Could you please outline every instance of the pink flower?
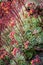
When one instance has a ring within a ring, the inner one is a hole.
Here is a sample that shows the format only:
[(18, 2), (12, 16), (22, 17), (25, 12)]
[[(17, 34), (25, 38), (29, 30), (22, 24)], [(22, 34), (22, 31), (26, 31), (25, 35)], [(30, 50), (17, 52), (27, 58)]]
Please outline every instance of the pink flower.
[(28, 3), (28, 6), (31, 8), (33, 4), (34, 3)]
[(39, 63), (40, 61), (40, 59), (38, 58), (36, 58), (36, 62)]
[(14, 5), (15, 4), (17, 3), (17, 0), (13, 0), (12, 3), (13, 7)]
[(35, 65), (35, 63), (31, 64), (34, 65)]
[(38, 62), (40, 62), (40, 58), (37, 54), (36, 57), (36, 62), (40, 63)]
[(17, 40), (13, 39), (10, 44), (14, 45), (13, 44), (19, 45), (18, 44)]
[(38, 33), (36, 29), (33, 31), (33, 35), (34, 34)]
[(34, 58), (31, 62), (31, 64), (35, 63), (35, 59)]
[(34, 13), (34, 9), (30, 9), (30, 14), (33, 14)]
[(12, 27), (16, 26), (15, 25), (15, 22), (13, 20), (12, 23), (11, 21), (9, 25)]
[(15, 32), (13, 30), (11, 33), (10, 31), (9, 37), (11, 40), (15, 38), (14, 37)]
[(10, 21), (9, 26), (14, 27), (16, 25), (15, 20), (15, 18), (13, 17), (11, 17), (11, 23)]
[(26, 41), (24, 44), (25, 49), (27, 49), (29, 44), (29, 41)]
[(2, 9), (6, 11), (10, 8), (11, 2), (2, 2), (1, 5)]
[(28, 16), (30, 16), (30, 12), (28, 12)]
[(0, 5), (0, 19), (3, 21), (0, 21), (0, 24), (2, 24), (2, 30), (6, 28), (10, 19), (10, 17), (8, 15), (10, 7), (10, 2), (1, 2)]
[(27, 0), (24, 0), (24, 2), (25, 4)]
[(28, 3), (28, 5), (31, 9), (32, 8), (35, 6), (35, 3)]
[(32, 60), (31, 63), (33, 65), (35, 64), (33, 63), (40, 63), (40, 58), (37, 54), (35, 57), (36, 58)]
[(39, 58), (41, 58), (37, 55), (34, 57)]
[(19, 50), (17, 49), (19, 48), (14, 48), (12, 52), (12, 56), (13, 54), (15, 56)]
[(5, 49), (1, 49), (0, 52), (0, 59), (3, 59), (7, 54), (6, 50)]

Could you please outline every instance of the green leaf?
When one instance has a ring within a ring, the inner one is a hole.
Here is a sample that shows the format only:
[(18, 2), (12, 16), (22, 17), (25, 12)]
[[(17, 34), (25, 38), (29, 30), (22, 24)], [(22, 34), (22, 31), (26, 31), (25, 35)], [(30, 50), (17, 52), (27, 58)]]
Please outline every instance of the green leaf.
[(33, 47), (33, 45), (31, 44), (27, 47), (30, 49), (34, 48)]
[(21, 61), (25, 61), (25, 60), (24, 56), (19, 53), (18, 52), (16, 56), (16, 60), (17, 62)]
[(30, 26), (28, 23), (24, 25), (24, 27), (25, 33), (28, 29), (29, 31)]
[(36, 27), (36, 29), (38, 33), (41, 32), (42, 28), (40, 27)]
[(20, 60), (19, 65), (27, 65), (27, 63), (25, 62), (21, 61)]
[(15, 34), (14, 37), (20, 44), (22, 41), (19, 35)]
[(25, 33), (25, 37), (29, 39), (32, 35), (31, 31), (29, 30)]
[(43, 43), (43, 32), (41, 32), (39, 36), (38, 36), (36, 40), (38, 43), (39, 44)]
[(39, 22), (38, 18), (32, 18), (32, 22), (34, 27), (38, 26)]
[(43, 48), (43, 44), (40, 44), (39, 47), (42, 48)]
[(6, 65), (4, 61), (1, 59), (0, 60), (0, 65)]
[(42, 21), (40, 16), (38, 16), (39, 21), (41, 22)]
[(26, 58), (27, 58), (31, 59), (33, 55), (33, 52), (32, 52), (28, 50), (25, 51)]
[(9, 63), (10, 62), (10, 58), (7, 56), (5, 56), (5, 61), (6, 59)]
[(37, 43), (36, 39), (33, 35), (30, 39), (30, 44), (32, 44), (32, 46), (35, 46)]
[(10, 65), (16, 65), (16, 64), (14, 60), (10, 60)]

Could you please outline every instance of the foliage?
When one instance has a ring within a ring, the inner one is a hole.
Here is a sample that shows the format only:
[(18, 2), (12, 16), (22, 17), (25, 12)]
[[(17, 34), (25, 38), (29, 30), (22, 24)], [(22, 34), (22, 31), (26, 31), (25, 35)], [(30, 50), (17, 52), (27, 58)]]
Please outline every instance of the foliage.
[[(3, 7), (4, 9), (2, 10), (10, 11), (12, 13), (9, 15), (13, 15), (14, 16), (10, 17), (10, 20), (7, 29), (6, 27), (3, 33), (2, 31), (2, 35), (1, 33), (3, 39), (5, 42), (5, 44), (1, 47), (4, 48), (7, 52), (8, 53), (4, 52), (5, 53), (1, 56), (0, 57), (1, 58), (0, 63), (1, 65), (5, 65), (7, 62), (7, 65), (31, 65), (29, 64), (33, 65), (31, 64), (35, 65), (32, 63), (37, 62), (35, 63), (39, 62), (40, 59), (39, 56), (35, 57), (37, 59), (31, 61), (33, 62), (30, 62), (30, 60), (34, 57), (32, 56), (36, 55), (36, 53), (35, 46), (41, 48), (42, 48), (43, 42), (43, 23), (42, 19), (43, 17), (42, 12), (43, 14), (43, 9), (41, 9), (41, 15), (40, 12), (40, 5), (38, 6), (36, 6), (36, 4), (32, 3), (27, 4), (27, 8), (25, 5), (26, 4), (22, 3), (24, 2), (19, 0), (18, 3), (20, 2), (19, 6), (20, 5), (24, 4), (22, 5), (24, 5), (22, 8), (22, 12), (21, 10), (18, 12), (17, 8), (20, 9), (14, 5), (16, 5), (14, 0), (14, 4), (12, 1), (11, 6), (13, 5), (14, 6), (10, 9), (8, 6), (8, 10), (5, 9), (7, 8)], [(27, 10), (28, 8), (28, 12)], [(5, 64), (4, 62), (5, 60)], [(34, 7), (35, 6), (35, 9)], [(3, 50), (2, 51), (3, 53)]]
[(4, 61), (0, 59), (0, 65), (5, 65), (5, 62)]

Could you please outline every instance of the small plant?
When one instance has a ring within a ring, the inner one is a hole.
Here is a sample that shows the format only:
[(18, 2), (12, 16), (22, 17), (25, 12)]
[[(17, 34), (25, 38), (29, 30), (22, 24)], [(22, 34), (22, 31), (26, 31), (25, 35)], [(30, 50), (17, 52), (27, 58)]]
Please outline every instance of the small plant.
[[(23, 1), (19, 0), (19, 2), (18, 0), (19, 6), (15, 6), (17, 5), (15, 3), (17, 2), (13, 0), (12, 3), (10, 1), (9, 4), (7, 2), (6, 4), (8, 4), (8, 6), (6, 5), (6, 8), (5, 6), (1, 6), (3, 9), (5, 15), (6, 12), (6, 16), (8, 14), (10, 14), (8, 18), (11, 19), (7, 21), (9, 21), (8, 27), (6, 28), (5, 28), (4, 32), (1, 33), (2, 37), (2, 38), (5, 42), (5, 44), (1, 47), (4, 48), (7, 52), (5, 55), (4, 53), (0, 56), (2, 57), (1, 60), (2, 58), (5, 62), (5, 64), (9, 65), (7, 64), (12, 65), (35, 65), (34, 62), (37, 64), (39, 61), (40, 63), (39, 56), (34, 57), (37, 59), (31, 61), (30, 63), (30, 61), (33, 57), (34, 56), (38, 53), (36, 51), (41, 48), (43, 51), (42, 45), (43, 47), (43, 5), (42, 7), (39, 5), (34, 4), (36, 3), (28, 3), (25, 5)], [(21, 4), (22, 9), (19, 7)], [(2, 18), (3, 20), (3, 15)], [(2, 60), (1, 62), (3, 63)], [(18, 7), (18, 11), (17, 9)], [(36, 49), (37, 48), (39, 49)]]

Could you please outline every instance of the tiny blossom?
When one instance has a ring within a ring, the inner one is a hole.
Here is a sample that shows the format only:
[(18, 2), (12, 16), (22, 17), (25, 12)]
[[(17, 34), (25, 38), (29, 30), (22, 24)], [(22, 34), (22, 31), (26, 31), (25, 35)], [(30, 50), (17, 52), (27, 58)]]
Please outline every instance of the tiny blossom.
[(35, 7), (35, 4), (33, 3), (28, 3), (28, 7), (33, 8)]
[(33, 4), (34, 3), (28, 3), (28, 6), (31, 8)]
[(17, 49), (19, 48), (14, 48), (12, 52), (12, 56), (13, 54), (15, 56), (19, 50)]
[(11, 22), (13, 20), (14, 22), (15, 18), (13, 17), (11, 17)]
[(35, 29), (33, 32), (33, 34), (35, 34), (39, 32)]
[(30, 13), (28, 11), (28, 16), (30, 16)]
[(6, 12), (10, 7), (10, 2), (3, 2), (2, 4), (1, 2), (2, 10), (3, 8)]
[(10, 19), (10, 17), (8, 15), (10, 7), (10, 2), (1, 2), (0, 5), (0, 15), (1, 21), (0, 22), (3, 22), (1, 23), (2, 25), (2, 30), (6, 28)]
[(16, 5), (17, 0), (13, 0), (12, 3), (13, 7), (15, 3)]
[(18, 44), (17, 40), (14, 39), (9, 43), (13, 45), (14, 44), (18, 45)]
[(24, 44), (25, 49), (27, 49), (29, 44), (29, 41), (26, 41)]
[(33, 3), (28, 3), (28, 6), (31, 6), (32, 4)]
[(8, 53), (4, 50), (6, 49), (1, 49), (0, 52), (0, 59), (3, 59), (7, 54)]
[(34, 13), (34, 9), (31, 9), (30, 12), (30, 14), (33, 14)]
[(15, 26), (15, 22), (11, 21), (13, 22), (10, 22), (9, 26), (14, 27)]
[(40, 63), (40, 58), (37, 54), (35, 57), (36, 58), (32, 60), (31, 63), (33, 65), (35, 64), (33, 63)]
[(40, 58), (37, 54), (36, 57), (36, 62), (40, 63), (38, 62), (40, 62)]
[(39, 58), (41, 58), (37, 55), (34, 57)]
[(11, 17), (11, 22), (10, 20), (9, 26), (14, 27), (16, 25), (15, 18), (13, 17)]
[(24, 0), (24, 4), (26, 1), (28, 0)]
[(35, 63), (35, 59), (34, 58), (31, 62), (31, 64)]
[(31, 64), (34, 65), (35, 65), (35, 63)]
[(38, 58), (36, 58), (36, 62), (39, 63), (40, 61), (40, 59)]
[(15, 38), (14, 37), (15, 32), (13, 30), (11, 33), (10, 31), (9, 37), (11, 40)]

